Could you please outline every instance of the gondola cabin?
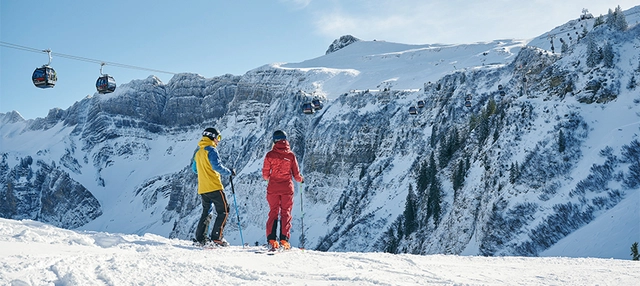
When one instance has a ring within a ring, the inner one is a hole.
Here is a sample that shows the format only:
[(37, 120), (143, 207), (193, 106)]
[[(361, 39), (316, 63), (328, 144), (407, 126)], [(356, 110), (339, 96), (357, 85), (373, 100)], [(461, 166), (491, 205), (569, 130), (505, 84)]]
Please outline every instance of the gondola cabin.
[(503, 90), (503, 85), (501, 84), (498, 85), (498, 90)]
[(110, 93), (115, 91), (116, 87), (116, 83), (113, 77), (106, 74), (104, 74), (97, 79), (96, 84), (96, 88), (99, 93), (102, 94)]
[(472, 100), (472, 96), (473, 95), (469, 94), (465, 97), (465, 101), (471, 101)]
[(312, 105), (312, 103), (304, 103), (302, 107), (303, 113), (306, 114), (312, 114), (314, 113), (314, 109)]
[(425, 101), (423, 100), (419, 100), (417, 104), (418, 104), (418, 108), (423, 108), (425, 105)]
[(465, 101), (465, 107), (471, 107), (472, 103), (471, 105), (471, 101)]
[(500, 94), (501, 96), (505, 96), (506, 94), (507, 93), (503, 90), (500, 90)]
[(323, 103), (319, 99), (315, 99), (310, 103), (312, 104), (312, 108), (315, 110), (319, 110), (323, 108)]
[(39, 88), (53, 88), (57, 81), (57, 75), (54, 69), (47, 65), (35, 69), (32, 75), (32, 80), (34, 85)]
[(416, 108), (415, 106), (411, 106), (409, 109), (409, 113), (412, 115), (416, 115), (418, 113)]

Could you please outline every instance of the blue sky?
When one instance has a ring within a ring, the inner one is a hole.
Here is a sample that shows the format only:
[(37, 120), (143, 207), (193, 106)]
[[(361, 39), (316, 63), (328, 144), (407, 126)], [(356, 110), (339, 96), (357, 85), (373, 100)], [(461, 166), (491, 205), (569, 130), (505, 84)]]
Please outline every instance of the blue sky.
[[(225, 74), (243, 75), (246, 71), (274, 62), (299, 62), (323, 55), (333, 40), (348, 33), (364, 40), (381, 40), (410, 44), (469, 43), (509, 38), (526, 39), (538, 36), (579, 16), (584, 7), (597, 16), (619, 5), (625, 10), (637, 5), (637, 0), (562, 0), (532, 0), (528, 1), (506, 0), (448, 0), (438, 1), (409, 0), (401, 1), (377, 0), (339, 0), (177, 1), (160, 0), (152, 1), (79, 1), (65, 0), (36, 2), (12, 0), (0, 0), (0, 41), (39, 50), (51, 49), (54, 54), (51, 65), (58, 72), (58, 81), (54, 89), (40, 89), (33, 86), (31, 76), (34, 69), (49, 62), (46, 54), (0, 46), (0, 113), (16, 110), (27, 119), (46, 116), (50, 108), (66, 108), (96, 92), (94, 83), (100, 74), (100, 64), (55, 56), (56, 53), (95, 60), (175, 73), (187, 72), (196, 73), (208, 78)], [(102, 71), (111, 75), (121, 84), (155, 75), (167, 84), (173, 74), (112, 66), (107, 64)]]

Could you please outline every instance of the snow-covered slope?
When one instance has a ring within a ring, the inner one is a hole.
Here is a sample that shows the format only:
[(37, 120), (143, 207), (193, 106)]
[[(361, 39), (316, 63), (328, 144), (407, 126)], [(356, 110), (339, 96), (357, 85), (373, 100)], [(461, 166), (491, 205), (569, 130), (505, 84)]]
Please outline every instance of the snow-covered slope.
[(465, 45), (410, 45), (379, 41), (359, 41), (351, 44), (336, 52), (299, 63), (274, 64), (273, 68), (294, 69), (306, 71), (315, 70), (344, 75), (338, 80), (333, 79), (322, 85), (319, 92), (331, 99), (351, 90), (382, 90), (386, 88), (397, 90), (417, 90), (423, 88), (426, 82), (434, 82), (443, 76), (456, 71), (485, 66), (500, 66), (511, 62), (522, 47), (526, 46), (526, 41), (504, 40), (485, 43), (480, 43)]
[(202, 250), (191, 246), (188, 241), (147, 234), (141, 236), (129, 234), (98, 232), (80, 232), (61, 229), (29, 220), (20, 221), (0, 219), (0, 284), (5, 285), (191, 285), (309, 285), (459, 285), (627, 285), (631, 285), (638, 280), (637, 265), (634, 261), (588, 258), (465, 257), (437, 255), (424, 256), (412, 255), (394, 255), (383, 253), (326, 253), (310, 250), (295, 249), (272, 256), (253, 253), (258, 247), (232, 246), (224, 249)]
[[(561, 53), (550, 51), (545, 35), (530, 41), (503, 40), (465, 45), (408, 45), (378, 41), (355, 41), (323, 56), (303, 62), (265, 65), (240, 76), (229, 75), (208, 79), (192, 74), (179, 74), (166, 84), (153, 76), (123, 85), (110, 95), (92, 95), (64, 110), (54, 108), (46, 118), (25, 121), (16, 113), (0, 114), (1, 153), (0, 172), (1, 217), (38, 220), (69, 228), (90, 221), (76, 229), (144, 235), (148, 233), (174, 238), (191, 239), (201, 207), (189, 161), (203, 128), (214, 126), (221, 130), (224, 138), (219, 148), (223, 163), (239, 171), (234, 181), (238, 214), (229, 216), (225, 236), (233, 245), (263, 243), (267, 208), (260, 171), (264, 154), (269, 150), (271, 133), (279, 128), (285, 130), (305, 176), (305, 184), (297, 187), (291, 243), (310, 249), (340, 251), (385, 251), (395, 253), (489, 255), (560, 255), (629, 258), (630, 243), (640, 240), (636, 214), (618, 210), (633, 203), (640, 187), (640, 94), (636, 82), (640, 77), (638, 6), (628, 11), (629, 29), (619, 32), (605, 24), (592, 29), (594, 20), (571, 22), (551, 31), (555, 33), (582, 24), (590, 30)], [(615, 240), (600, 252), (585, 251), (591, 240), (574, 235), (583, 229), (594, 231), (605, 217), (622, 214), (610, 232), (593, 234), (600, 240)], [(46, 206), (60, 202), (84, 189), (89, 192), (78, 208), (67, 207), (72, 219), (48, 215)], [(584, 59), (590, 42), (613, 51), (615, 65), (611, 67), (602, 61), (591, 67)], [(301, 105), (314, 99), (322, 100), (325, 106), (312, 115), (302, 114)], [(417, 115), (409, 115), (408, 108), (424, 102)], [(582, 242), (565, 248), (566, 240)], [(302, 206), (304, 210), (304, 238), (302, 242)], [(244, 241), (239, 236), (238, 215)]]

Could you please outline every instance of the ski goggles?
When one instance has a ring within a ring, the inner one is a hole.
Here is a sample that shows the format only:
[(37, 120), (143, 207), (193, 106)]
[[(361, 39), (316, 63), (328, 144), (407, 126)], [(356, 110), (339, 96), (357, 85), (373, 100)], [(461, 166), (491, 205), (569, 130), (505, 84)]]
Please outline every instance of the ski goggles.
[(202, 135), (205, 136), (212, 138), (216, 138), (219, 141), (221, 141), (222, 137), (221, 134), (216, 134), (212, 132), (204, 131)]

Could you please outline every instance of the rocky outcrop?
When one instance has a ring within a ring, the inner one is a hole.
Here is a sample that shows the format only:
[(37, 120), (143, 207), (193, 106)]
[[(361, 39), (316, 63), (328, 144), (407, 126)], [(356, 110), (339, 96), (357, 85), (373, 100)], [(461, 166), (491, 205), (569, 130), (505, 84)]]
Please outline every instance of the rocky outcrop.
[(351, 35), (345, 35), (343, 36), (342, 36), (338, 39), (334, 40), (325, 53), (325, 54), (329, 54), (337, 51), (355, 42), (357, 42), (361, 40)]
[(75, 228), (81, 226), (94, 219), (102, 214), (100, 203), (87, 189), (54, 164), (48, 164), (42, 161), (35, 161), (29, 156), (20, 159), (16, 166), (9, 167), (7, 154), (3, 154), (2, 162), (0, 162), (1, 173), (0, 180), (1, 185), (0, 190), (0, 216), (4, 218), (19, 219), (28, 219), (40, 221), (64, 228)]

